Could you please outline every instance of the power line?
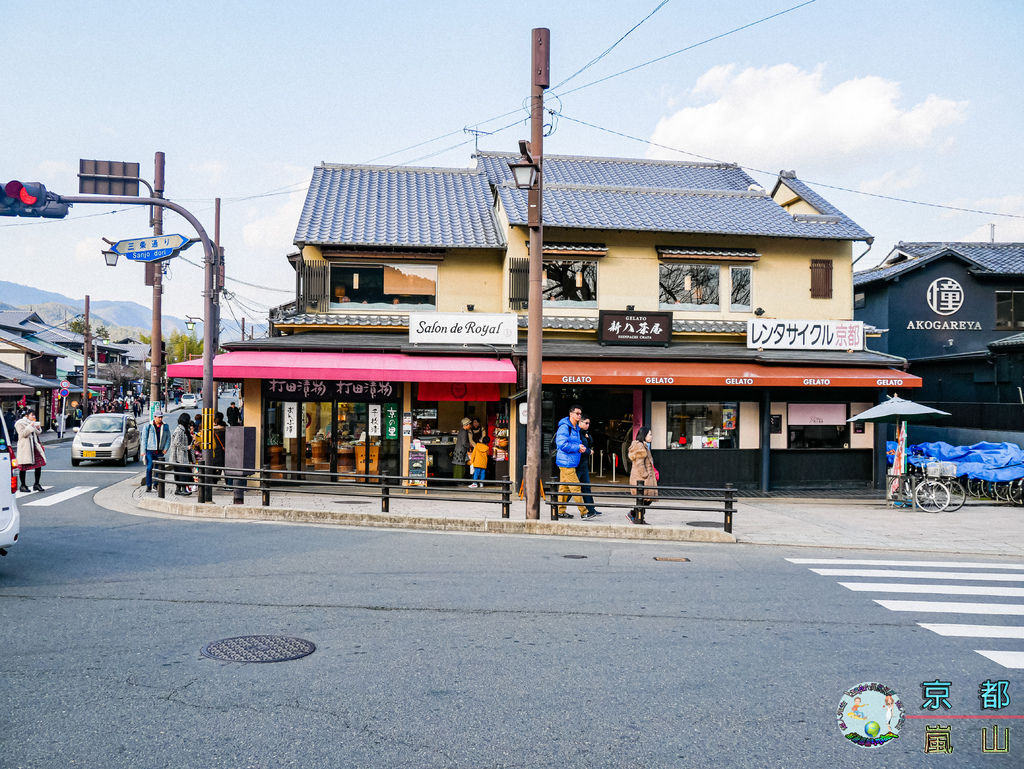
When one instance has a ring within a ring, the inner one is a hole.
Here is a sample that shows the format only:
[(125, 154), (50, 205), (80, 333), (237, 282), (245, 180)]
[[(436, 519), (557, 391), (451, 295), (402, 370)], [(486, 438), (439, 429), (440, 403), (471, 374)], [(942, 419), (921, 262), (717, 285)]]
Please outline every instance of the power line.
[(669, 2), (669, 0), (661, 0), (663, 1), (642, 19), (634, 25), (616, 41), (597, 56), (592, 59), (582, 67), (552, 87), (551, 91), (555, 91), (600, 61), (616, 47), (627, 37), (655, 14)]
[[(225, 279), (237, 283), (262, 290), (281, 293), (291, 294), (294, 291), (251, 283), (225, 274)], [(205, 266), (191, 260), (179, 254), (179, 257), (183, 262), (199, 269), (205, 270)]]
[(742, 31), (789, 13), (816, 2), (816, 0), (806, 0), (799, 4), (721, 33), (692, 44), (672, 52), (646, 61), (628, 68), (582, 85), (558, 95), (563, 96), (576, 92), (664, 60)]
[[(1024, 219), (1024, 215), (998, 212), (936, 203), (870, 192), (808, 179), (802, 179), (806, 184), (876, 198), (898, 202), (960, 212)], [(747, 171), (773, 176), (777, 174), (766, 170), (740, 164), (736, 164), (663, 144), (591, 123), (559, 113), (562, 118), (594, 129), (651, 146), (712, 162), (733, 165)]]

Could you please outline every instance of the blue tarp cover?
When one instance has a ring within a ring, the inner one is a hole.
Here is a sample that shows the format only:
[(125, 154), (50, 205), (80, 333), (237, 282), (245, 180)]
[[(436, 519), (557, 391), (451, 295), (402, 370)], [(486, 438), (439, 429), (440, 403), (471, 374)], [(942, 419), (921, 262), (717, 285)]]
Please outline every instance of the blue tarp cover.
[[(908, 464), (920, 467), (934, 461), (953, 462), (957, 468), (956, 475), (988, 481), (1009, 481), (1024, 477), (1024, 452), (1017, 444), (984, 442), (968, 446), (953, 446), (944, 442), (932, 442), (909, 445), (908, 450)], [(887, 460), (891, 466), (897, 444), (893, 441), (887, 441)]]

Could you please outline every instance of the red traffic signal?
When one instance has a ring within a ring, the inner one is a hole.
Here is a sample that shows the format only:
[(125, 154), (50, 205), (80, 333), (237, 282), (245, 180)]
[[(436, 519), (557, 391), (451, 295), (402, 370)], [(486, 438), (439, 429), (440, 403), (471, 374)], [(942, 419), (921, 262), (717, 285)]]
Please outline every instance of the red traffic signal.
[(62, 218), (67, 215), (69, 207), (67, 203), (60, 203), (48, 192), (43, 184), (38, 182), (23, 183), (13, 179), (0, 187), (0, 216), (16, 216), (58, 218)]

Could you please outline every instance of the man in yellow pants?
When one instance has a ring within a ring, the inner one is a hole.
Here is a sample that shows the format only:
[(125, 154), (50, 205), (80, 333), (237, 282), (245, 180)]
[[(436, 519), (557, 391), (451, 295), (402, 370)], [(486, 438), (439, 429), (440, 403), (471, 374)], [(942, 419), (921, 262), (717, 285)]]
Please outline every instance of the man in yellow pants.
[(559, 518), (573, 518), (572, 514), (566, 513), (566, 502), (570, 499), (577, 503), (581, 519), (590, 517), (582, 496), (580, 483), (577, 473), (577, 468), (586, 449), (579, 432), (579, 423), (582, 416), (582, 409), (578, 404), (570, 407), (569, 415), (560, 420), (555, 436), (556, 462), (559, 472), (559, 486), (556, 498)]

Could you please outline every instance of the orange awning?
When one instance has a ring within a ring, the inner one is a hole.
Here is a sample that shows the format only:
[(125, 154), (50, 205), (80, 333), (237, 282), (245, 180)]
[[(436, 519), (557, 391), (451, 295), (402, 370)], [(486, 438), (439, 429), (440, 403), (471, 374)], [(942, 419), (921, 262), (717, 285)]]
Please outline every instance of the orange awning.
[(753, 363), (586, 360), (544, 360), (542, 378), (543, 384), (583, 384), (649, 386), (745, 386), (806, 387), (915, 388), (923, 386), (921, 378), (898, 370), (882, 367), (857, 368), (805, 366), (771, 366)]

